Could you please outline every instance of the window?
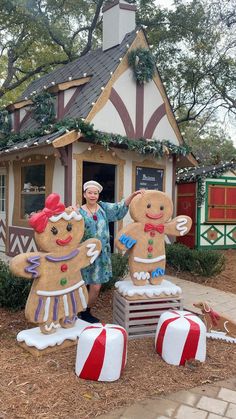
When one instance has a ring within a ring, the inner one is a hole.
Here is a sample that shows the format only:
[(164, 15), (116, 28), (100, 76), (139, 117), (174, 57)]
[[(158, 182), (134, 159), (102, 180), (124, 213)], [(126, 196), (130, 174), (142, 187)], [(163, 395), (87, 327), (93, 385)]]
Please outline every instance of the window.
[(52, 191), (52, 186), (54, 166), (54, 156), (47, 156), (35, 155), (24, 158), (20, 161), (16, 161), (13, 163), (15, 191), (14, 200), (13, 225), (28, 227), (28, 218), (32, 212), (36, 212), (44, 208), (45, 204), (45, 199)]
[(5, 212), (6, 204), (6, 175), (2, 174), (0, 174), (0, 212)]
[(29, 218), (30, 214), (44, 208), (45, 198), (45, 164), (38, 164), (40, 165), (24, 166), (21, 169), (21, 218), (25, 219)]
[(208, 184), (207, 187), (208, 194), (207, 213), (207, 221), (221, 222), (226, 223), (235, 223), (236, 219), (236, 184), (222, 184), (219, 183), (215, 184)]

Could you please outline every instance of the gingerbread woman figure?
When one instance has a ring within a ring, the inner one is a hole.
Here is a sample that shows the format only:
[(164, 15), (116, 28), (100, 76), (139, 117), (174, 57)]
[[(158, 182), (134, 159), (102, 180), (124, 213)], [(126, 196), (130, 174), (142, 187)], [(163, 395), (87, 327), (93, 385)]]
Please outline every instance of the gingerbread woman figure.
[(173, 213), (173, 205), (171, 200), (168, 195), (162, 192), (154, 190), (147, 190), (135, 197), (130, 204), (130, 214), (134, 222), (126, 226), (119, 232), (115, 242), (117, 248), (123, 251), (129, 251), (129, 268), (132, 280), (135, 285), (141, 286), (149, 283), (154, 285), (161, 284), (165, 272), (166, 257), (165, 254), (165, 234), (173, 236), (181, 236), (187, 234), (191, 228), (192, 222), (190, 217), (183, 215), (170, 220)]
[(45, 334), (50, 334), (55, 332), (60, 325), (64, 328), (73, 327), (77, 317), (77, 313), (84, 310), (87, 306), (88, 296), (86, 287), (79, 270), (91, 264), (97, 258), (101, 251), (101, 241), (91, 238), (80, 244), (82, 238), (84, 233), (84, 221), (81, 215), (72, 209), (66, 209), (64, 205), (60, 201), (60, 195), (53, 193), (47, 197), (44, 209), (38, 213), (35, 213), (29, 220), (29, 225), (35, 229), (35, 240), (40, 251), (27, 253), (18, 255), (11, 260), (10, 269), (15, 275), (34, 280), (33, 282), (26, 305), (25, 312), (26, 318), (33, 323), (39, 324), (41, 332)]

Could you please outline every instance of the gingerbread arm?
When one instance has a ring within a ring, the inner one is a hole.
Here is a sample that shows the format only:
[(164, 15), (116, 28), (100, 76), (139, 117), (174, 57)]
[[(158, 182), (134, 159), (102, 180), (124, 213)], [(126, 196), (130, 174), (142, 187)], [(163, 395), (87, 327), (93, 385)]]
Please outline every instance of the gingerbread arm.
[(77, 257), (79, 261), (80, 267), (80, 269), (84, 268), (88, 266), (94, 262), (97, 258), (101, 252), (102, 248), (102, 245), (100, 240), (91, 238), (83, 242), (79, 247), (79, 253)]
[(138, 238), (137, 229), (137, 227), (139, 223), (133, 223), (126, 226), (118, 232), (118, 234), (115, 240), (115, 245), (119, 250), (124, 251), (130, 250), (136, 243)]
[(175, 236), (181, 236), (185, 235), (190, 231), (192, 224), (192, 219), (189, 217), (185, 215), (180, 215), (175, 218), (168, 223), (165, 224), (164, 227), (165, 234)]
[(28, 279), (35, 279), (39, 277), (40, 276), (40, 272), (39, 271), (41, 254), (36, 252), (30, 252), (28, 253), (20, 254), (11, 259), (10, 264), (9, 266), (11, 271), (14, 275), (22, 277)]

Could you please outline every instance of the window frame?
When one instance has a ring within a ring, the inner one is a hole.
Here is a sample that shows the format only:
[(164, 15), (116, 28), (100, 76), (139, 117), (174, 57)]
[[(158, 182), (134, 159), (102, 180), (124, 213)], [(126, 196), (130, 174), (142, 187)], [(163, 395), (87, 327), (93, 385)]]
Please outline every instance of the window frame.
[[(21, 218), (22, 180), (22, 168), (28, 166), (45, 165), (45, 199), (52, 191), (52, 187), (55, 159), (53, 155), (30, 155), (19, 160), (13, 162), (14, 184), (14, 188), (15, 192), (14, 197), (13, 221), (13, 225), (24, 227), (29, 227), (28, 220), (29, 219)], [(27, 193), (30, 194), (30, 192)]]
[[(206, 189), (205, 210), (205, 217), (206, 223), (217, 224), (236, 224), (236, 216), (234, 219), (230, 219), (230, 220), (225, 217), (223, 218), (218, 217), (214, 218), (210, 216), (210, 209), (214, 207), (215, 208), (224, 209), (224, 214), (226, 209), (235, 209), (236, 211), (236, 205), (226, 204), (226, 195), (225, 193), (224, 205), (220, 204), (215, 204), (210, 202), (210, 192), (211, 188), (218, 187), (222, 188), (226, 191), (227, 188), (235, 188), (235, 192), (236, 192), (236, 179), (234, 178), (228, 178), (224, 181), (226, 182), (208, 181), (206, 183)], [(231, 179), (235, 181), (235, 182), (228, 182), (228, 180), (232, 180)]]

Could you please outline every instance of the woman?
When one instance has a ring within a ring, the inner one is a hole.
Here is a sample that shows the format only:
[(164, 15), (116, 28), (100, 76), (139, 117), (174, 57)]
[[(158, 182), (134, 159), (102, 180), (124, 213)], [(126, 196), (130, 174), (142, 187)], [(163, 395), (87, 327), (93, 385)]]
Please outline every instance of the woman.
[(85, 223), (85, 233), (83, 239), (83, 241), (93, 237), (102, 241), (102, 251), (99, 257), (95, 260), (93, 264), (81, 271), (84, 280), (87, 286), (89, 284), (89, 293), (88, 308), (80, 314), (81, 319), (91, 323), (99, 322), (99, 320), (90, 313), (90, 309), (95, 303), (98, 297), (102, 284), (109, 281), (112, 276), (110, 240), (109, 227), (109, 222), (114, 222), (123, 218), (127, 214), (129, 205), (132, 200), (140, 191), (137, 191), (133, 193), (127, 198), (118, 203), (108, 203), (100, 201), (98, 202), (100, 194), (103, 188), (98, 182), (92, 180), (87, 182), (83, 186), (84, 196), (86, 203), (79, 208), (79, 212), (83, 216)]

